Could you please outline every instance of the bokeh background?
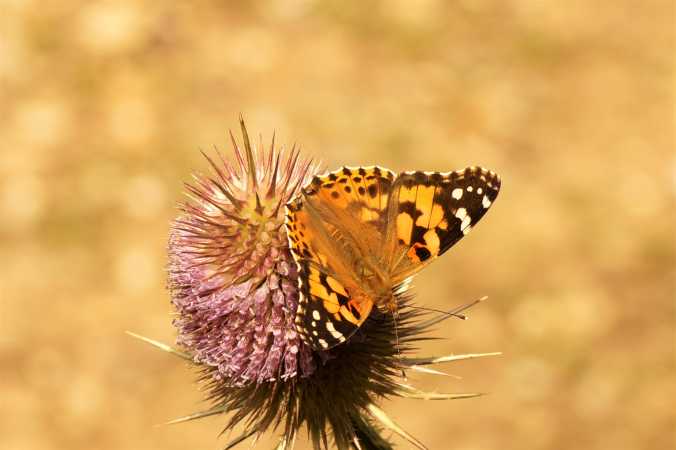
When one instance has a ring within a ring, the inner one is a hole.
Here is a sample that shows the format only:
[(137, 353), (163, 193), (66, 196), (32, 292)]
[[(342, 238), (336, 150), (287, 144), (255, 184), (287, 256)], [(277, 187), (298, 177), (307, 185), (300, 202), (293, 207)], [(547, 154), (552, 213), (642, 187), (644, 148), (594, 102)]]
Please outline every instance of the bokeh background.
[[(487, 294), (491, 299), (472, 310), (469, 322), (451, 321), (438, 332), (447, 340), (425, 344), (421, 354), (503, 351), (502, 357), (461, 363), (444, 368), (462, 379), (414, 375), (417, 386), (449, 392), (490, 392), (485, 398), (449, 402), (391, 401), (384, 405), (393, 418), (434, 449), (674, 449), (674, 255), (674, 5), (667, 1), (414, 1), (318, 2), (310, 0), (246, 2), (56, 1), (4, 0), (0, 5), (0, 448), (8, 450), (49, 449), (221, 449), (221, 417), (175, 426), (154, 426), (206, 406), (193, 381), (195, 374), (181, 361), (125, 336), (126, 329), (172, 343), (171, 308), (164, 288), (168, 224), (191, 172), (208, 169), (198, 149), (229, 148), (226, 132), (243, 112), (252, 134), (277, 132), (277, 142), (297, 143), (328, 166), (380, 164), (395, 170), (450, 170), (478, 163), (502, 173), (503, 191), (495, 206), (471, 235), (416, 279), (420, 303), (443, 309)], [(260, 448), (271, 448), (273, 439), (261, 442)]]

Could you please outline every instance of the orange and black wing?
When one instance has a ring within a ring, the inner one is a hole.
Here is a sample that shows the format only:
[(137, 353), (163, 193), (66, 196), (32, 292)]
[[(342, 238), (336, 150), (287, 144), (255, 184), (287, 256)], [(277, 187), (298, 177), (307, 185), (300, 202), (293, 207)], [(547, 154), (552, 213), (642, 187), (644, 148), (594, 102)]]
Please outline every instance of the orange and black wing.
[(308, 260), (301, 260), (299, 264), (299, 286), (300, 296), (295, 321), (296, 328), (303, 340), (317, 350), (326, 350), (344, 342), (356, 332), (368, 316), (373, 306), (373, 302), (367, 298), (358, 298), (344, 286), (333, 276), (327, 273), (324, 268), (320, 267)]
[(463, 170), (445, 173), (429, 172), (403, 172), (394, 182), (388, 208), (388, 225), (383, 244), (386, 249), (388, 265), (393, 283), (397, 284), (414, 274), (435, 258), (442, 254), (469, 232), (484, 215), (496, 199), (500, 188), (500, 177), (493, 172), (479, 167), (470, 167)]
[(313, 179), (294, 200), (286, 205), (286, 228), (292, 255), (298, 267), (300, 296), (296, 317), (297, 328), (304, 340), (317, 350), (325, 350), (342, 342), (356, 332), (369, 315), (374, 302), (368, 291), (361, 288), (363, 259), (367, 257), (377, 259), (382, 256), (379, 252), (380, 239), (386, 228), (386, 210), (394, 174), (386, 169), (375, 167), (344, 168)]

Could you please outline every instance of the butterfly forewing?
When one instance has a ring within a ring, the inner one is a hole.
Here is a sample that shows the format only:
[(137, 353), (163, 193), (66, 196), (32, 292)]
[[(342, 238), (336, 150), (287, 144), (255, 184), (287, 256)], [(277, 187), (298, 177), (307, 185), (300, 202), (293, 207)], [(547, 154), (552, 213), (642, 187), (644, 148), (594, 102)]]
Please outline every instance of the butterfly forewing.
[(384, 233), (386, 225), (384, 211), (387, 207), (389, 195), (394, 178), (394, 174), (389, 170), (377, 167), (369, 167), (349, 168), (345, 167), (341, 169), (313, 179), (307, 188), (303, 189), (303, 194), (305, 201), (314, 204), (316, 209), (323, 211), (327, 219), (336, 219), (336, 225), (348, 231), (361, 235), (361, 230), (365, 224), (375, 228), (378, 233)]
[(460, 171), (446, 173), (406, 172), (397, 177), (393, 186), (388, 213), (388, 224), (383, 243), (388, 250), (389, 269), (393, 283), (398, 283), (414, 274), (435, 258), (442, 254), (469, 232), (472, 228), (483, 216), (495, 200), (500, 189), (500, 179), (495, 173), (478, 167), (470, 167)]

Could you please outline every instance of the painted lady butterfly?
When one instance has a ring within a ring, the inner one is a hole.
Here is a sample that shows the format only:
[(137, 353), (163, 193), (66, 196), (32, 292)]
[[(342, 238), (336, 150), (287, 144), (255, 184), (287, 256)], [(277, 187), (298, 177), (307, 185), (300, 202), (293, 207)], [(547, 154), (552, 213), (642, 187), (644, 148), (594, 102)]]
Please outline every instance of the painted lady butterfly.
[(286, 207), (285, 223), (292, 255), (298, 267), (300, 299), (295, 321), (297, 329), (304, 340), (316, 350), (326, 350), (345, 341), (356, 332), (369, 315), (374, 305), (395, 313), (397, 309), (395, 292), (404, 287), (412, 276), (468, 233), (496, 199), (500, 186), (500, 177), (493, 172), (479, 167), (470, 167), (460, 171), (445, 173), (423, 172), (405, 172), (396, 177), (390, 170), (378, 167), (344, 168), (312, 179)]

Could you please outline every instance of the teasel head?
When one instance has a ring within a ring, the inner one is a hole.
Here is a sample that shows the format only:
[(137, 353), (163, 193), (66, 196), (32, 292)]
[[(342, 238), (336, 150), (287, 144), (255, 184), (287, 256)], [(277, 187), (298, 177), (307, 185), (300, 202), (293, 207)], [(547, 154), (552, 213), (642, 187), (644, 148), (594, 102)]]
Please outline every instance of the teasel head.
[(178, 313), (174, 323), (179, 332), (177, 344), (189, 350), (195, 362), (209, 368), (214, 378), (225, 384), (238, 386), (312, 374), (314, 367), (311, 352), (301, 341), (292, 326), (298, 297), (296, 285), (296, 269), (288, 250), (283, 223), (285, 205), (316, 167), (308, 160), (301, 160), (298, 149), (293, 148), (286, 155), (275, 148), (274, 136), (267, 151), (252, 145), (242, 120), (243, 148), (238, 144), (231, 132), (235, 158), (233, 166), (218, 154), (218, 161), (204, 154), (212, 170), (211, 175), (195, 175), (192, 183), (185, 185), (189, 200), (181, 205), (182, 214), (172, 223), (169, 241), (169, 286), (173, 303)]
[(211, 408), (171, 421), (175, 423), (218, 414), (227, 415), (223, 431), (227, 433), (243, 423), (245, 431), (230, 441), (226, 448), (231, 448), (248, 438), (256, 439), (267, 431), (281, 434), (278, 449), (291, 448), (300, 432), (306, 431), (315, 449), (335, 447), (339, 449), (391, 449), (393, 445), (379, 435), (383, 428), (398, 434), (420, 449), (425, 446), (401, 428), (377, 405), (386, 398), (396, 396), (427, 400), (468, 398), (479, 394), (424, 393), (409, 385), (403, 373), (408, 370), (443, 375), (429, 365), (496, 354), (492, 353), (422, 358), (411, 357), (417, 342), (429, 338), (426, 334), (431, 327), (452, 316), (463, 317), (458, 309), (430, 317), (413, 306), (411, 295), (404, 289), (397, 290), (398, 316), (375, 309), (362, 326), (363, 332), (329, 351), (318, 352), (303, 342), (295, 329), (294, 320), (298, 299), (296, 266), (289, 251), (284, 223), (285, 205), (314, 174), (319, 166), (302, 157), (295, 147), (288, 152), (276, 149), (274, 137), (268, 146), (252, 144), (243, 120), (239, 118), (242, 136), (241, 146), (231, 133), (235, 163), (231, 164), (224, 157), (204, 155), (212, 169), (210, 175), (196, 175), (191, 183), (186, 185), (187, 201), (181, 205), (181, 213), (172, 223), (169, 241), (169, 287), (172, 301), (177, 313), (174, 324), (178, 331), (177, 348), (131, 334), (189, 361), (199, 370), (199, 381), (206, 390)]

